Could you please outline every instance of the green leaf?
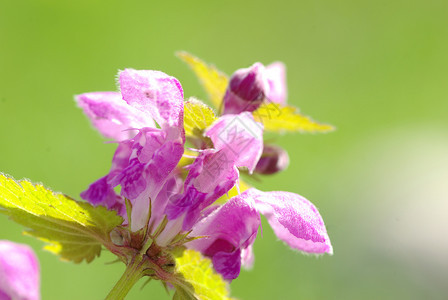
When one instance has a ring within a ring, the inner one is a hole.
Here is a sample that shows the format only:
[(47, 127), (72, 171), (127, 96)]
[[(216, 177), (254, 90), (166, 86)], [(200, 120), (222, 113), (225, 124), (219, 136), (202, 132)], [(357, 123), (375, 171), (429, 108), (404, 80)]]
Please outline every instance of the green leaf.
[(304, 115), (300, 114), (297, 108), (290, 106), (280, 106), (276, 103), (263, 103), (258, 109), (253, 112), (254, 119), (258, 122), (260, 122), (264, 125), (264, 129), (268, 131), (279, 132), (326, 132), (333, 131), (335, 128), (331, 125), (325, 124), (321, 124)]
[(68, 260), (79, 263), (85, 260), (90, 263), (100, 253), (102, 244), (107, 245), (111, 244), (109, 235), (113, 228), (121, 224), (124, 220), (114, 212), (108, 210), (103, 206), (94, 207), (88, 203), (76, 201), (62, 194), (53, 192), (38, 184), (34, 185), (28, 181), (24, 180), (18, 182), (0, 173), (0, 212), (7, 215), (16, 222), (28, 228), (25, 234), (33, 236), (48, 243), (44, 248), (58, 255), (64, 260)]
[(227, 75), (220, 71), (213, 65), (209, 65), (200, 59), (186, 52), (178, 52), (177, 56), (187, 64), (193, 70), (209, 97), (209, 98), (216, 108), (219, 108), (225, 93), (229, 80)]
[(202, 257), (200, 253), (196, 251), (188, 249), (188, 250), (183, 251), (182, 255), (176, 258), (176, 269), (180, 275), (180, 282), (173, 283), (176, 288), (176, 292), (173, 299), (183, 299), (216, 300), (230, 299), (227, 284), (219, 274), (214, 271), (211, 260), (207, 258)]
[(184, 122), (185, 134), (188, 136), (194, 136), (200, 134), (202, 135), (202, 131), (208, 127), (217, 119), (212, 109), (200, 101), (191, 97), (189, 100), (184, 103)]

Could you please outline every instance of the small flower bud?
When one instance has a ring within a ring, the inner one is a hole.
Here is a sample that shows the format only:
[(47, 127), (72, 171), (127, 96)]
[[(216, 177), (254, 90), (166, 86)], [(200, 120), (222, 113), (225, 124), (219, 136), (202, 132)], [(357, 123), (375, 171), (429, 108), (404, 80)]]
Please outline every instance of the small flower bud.
[(278, 146), (270, 145), (265, 145), (261, 157), (256, 166), (255, 172), (267, 175), (276, 173), (286, 169), (289, 164), (289, 157), (286, 151)]
[(253, 111), (258, 108), (265, 98), (269, 90), (269, 86), (265, 72), (265, 67), (260, 63), (255, 63), (254, 65), (248, 68), (238, 70), (232, 75), (224, 97), (224, 114), (236, 114), (245, 111)]

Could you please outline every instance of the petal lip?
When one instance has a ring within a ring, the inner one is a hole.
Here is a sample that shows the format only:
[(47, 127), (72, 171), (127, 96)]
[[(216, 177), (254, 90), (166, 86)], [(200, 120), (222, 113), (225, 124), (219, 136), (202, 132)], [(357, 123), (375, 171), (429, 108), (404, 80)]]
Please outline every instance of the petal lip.
[(171, 127), (177, 127), (179, 131), (183, 131), (183, 90), (179, 81), (175, 78), (159, 71), (126, 69), (119, 73), (119, 80), (121, 93), (124, 100), (129, 104), (145, 114), (149, 118), (153, 118), (162, 128)]
[[(242, 257), (241, 252), (250, 247), (253, 243), (258, 233), (261, 223), (260, 214), (255, 210), (255, 205), (249, 194), (245, 192), (232, 198), (223, 205), (216, 208), (196, 223), (191, 234), (193, 236), (208, 236), (208, 238), (203, 238), (187, 243), (187, 247), (197, 250), (207, 256), (211, 257), (215, 267), (218, 272), (228, 279), (234, 279), (238, 276), (242, 261)], [(250, 263), (251, 258), (249, 257), (242, 262)]]
[(291, 248), (309, 253), (320, 254), (326, 253), (333, 254), (333, 249), (322, 218), (317, 209), (312, 203), (300, 195), (288, 192), (262, 192), (255, 189), (251, 189), (247, 191), (254, 199), (257, 210), (265, 216), (278, 238), (287, 243)]
[(129, 129), (142, 127), (146, 126), (150, 127), (154, 127), (155, 125), (152, 119), (145, 118), (145, 117), (142, 113), (126, 103), (122, 98), (120, 93), (116, 92), (94, 92), (90, 93), (86, 93), (75, 96), (75, 100), (79, 106), (91, 121), (93, 126), (105, 137), (120, 141), (133, 137), (135, 135), (135, 131)]
[(197, 221), (202, 211), (227, 192), (234, 186), (238, 178), (239, 174), (232, 161), (227, 159), (226, 155), (221, 150), (217, 151), (214, 149), (208, 149), (201, 152), (193, 163), (189, 168), (189, 172), (185, 180), (184, 191), (182, 194), (171, 197), (169, 203), (166, 208), (166, 214), (170, 220), (177, 218), (185, 214), (183, 229), (186, 231), (190, 230)]

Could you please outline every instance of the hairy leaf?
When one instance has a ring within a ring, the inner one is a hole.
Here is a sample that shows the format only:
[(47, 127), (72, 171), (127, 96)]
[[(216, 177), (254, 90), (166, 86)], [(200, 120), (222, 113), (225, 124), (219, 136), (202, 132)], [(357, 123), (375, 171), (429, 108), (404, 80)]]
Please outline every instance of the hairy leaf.
[(62, 194), (56, 193), (38, 184), (34, 185), (28, 181), (24, 180), (18, 182), (0, 173), (0, 212), (7, 215), (16, 222), (28, 228), (25, 233), (49, 243), (44, 248), (58, 255), (64, 260), (68, 260), (79, 263), (85, 260), (90, 263), (100, 253), (102, 244), (111, 244), (109, 235), (112, 229), (121, 224), (124, 220), (114, 212), (100, 206), (94, 207), (88, 203), (76, 201)]
[(268, 131), (281, 132), (328, 132), (334, 130), (333, 125), (321, 124), (304, 115), (300, 114), (297, 108), (290, 106), (280, 106), (276, 103), (266, 103), (261, 105), (258, 109), (253, 112), (253, 116), (257, 122), (261, 122), (264, 126), (264, 129)]
[(202, 134), (202, 131), (212, 124), (216, 119), (215, 115), (212, 109), (200, 101), (191, 97), (189, 100), (184, 103), (184, 122), (185, 134), (188, 136), (193, 136), (198, 134)]
[(211, 300), (217, 300), (230, 299), (227, 287), (227, 283), (223, 280), (221, 276), (214, 271), (211, 260), (207, 258), (203, 258), (199, 252), (192, 250), (185, 250), (180, 257), (176, 257), (176, 264), (177, 272), (181, 274), (181, 284), (174, 284), (176, 288), (176, 292), (173, 299), (188, 299)]
[(200, 59), (186, 52), (178, 52), (177, 55), (179, 58), (189, 65), (189, 67), (193, 70), (209, 97), (212, 103), (218, 108), (220, 107), (225, 92), (228, 84), (228, 76), (219, 70), (214, 66), (206, 63)]

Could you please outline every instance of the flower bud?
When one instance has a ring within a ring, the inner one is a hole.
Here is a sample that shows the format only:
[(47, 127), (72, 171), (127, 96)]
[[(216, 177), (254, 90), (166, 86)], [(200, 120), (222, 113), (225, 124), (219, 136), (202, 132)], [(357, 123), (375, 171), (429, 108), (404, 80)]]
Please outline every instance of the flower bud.
[(286, 169), (289, 164), (289, 157), (286, 151), (278, 146), (270, 145), (265, 145), (261, 157), (256, 166), (255, 171), (260, 174), (264, 174), (267, 175), (276, 173)]
[(224, 97), (224, 114), (237, 114), (245, 111), (249, 111), (251, 112), (257, 109), (263, 101), (269, 91), (269, 85), (266, 76), (265, 67), (260, 63), (255, 63), (254, 65), (248, 68), (238, 70), (232, 75)]

